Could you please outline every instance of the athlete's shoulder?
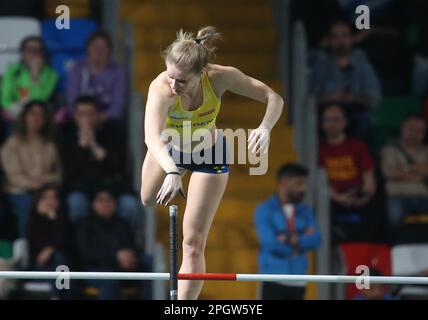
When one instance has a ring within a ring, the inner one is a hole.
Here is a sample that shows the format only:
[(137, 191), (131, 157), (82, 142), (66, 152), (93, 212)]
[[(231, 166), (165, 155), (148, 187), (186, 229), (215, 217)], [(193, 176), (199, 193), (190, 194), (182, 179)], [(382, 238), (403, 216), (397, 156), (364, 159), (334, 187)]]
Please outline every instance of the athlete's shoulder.
[(165, 71), (161, 73), (150, 83), (149, 90), (149, 95), (154, 95), (167, 99), (173, 99), (174, 95), (167, 81), (166, 72), (167, 71)]
[(239, 72), (240, 71), (236, 68), (231, 66), (227, 66), (216, 64), (208, 64), (206, 68), (207, 73), (210, 78), (217, 78), (226, 77), (235, 72)]
[(241, 72), (236, 68), (231, 66), (227, 66), (215, 64), (209, 64), (206, 68), (207, 73), (209, 77), (211, 84), (215, 88), (217, 96), (222, 96), (225, 91), (230, 87), (229, 83), (235, 79), (237, 74)]

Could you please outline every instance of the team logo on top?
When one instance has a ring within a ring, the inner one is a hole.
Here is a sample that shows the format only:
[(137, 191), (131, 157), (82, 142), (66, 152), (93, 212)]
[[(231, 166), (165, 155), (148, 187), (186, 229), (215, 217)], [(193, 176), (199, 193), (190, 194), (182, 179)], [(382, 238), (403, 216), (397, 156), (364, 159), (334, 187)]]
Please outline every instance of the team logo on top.
[(215, 108), (213, 108), (203, 113), (198, 114), (199, 117), (207, 116), (208, 115), (214, 112), (215, 112)]
[(193, 117), (192, 116), (191, 114), (184, 114), (180, 112), (177, 112), (173, 111), (168, 114), (169, 118), (170, 118), (174, 120), (189, 120)]

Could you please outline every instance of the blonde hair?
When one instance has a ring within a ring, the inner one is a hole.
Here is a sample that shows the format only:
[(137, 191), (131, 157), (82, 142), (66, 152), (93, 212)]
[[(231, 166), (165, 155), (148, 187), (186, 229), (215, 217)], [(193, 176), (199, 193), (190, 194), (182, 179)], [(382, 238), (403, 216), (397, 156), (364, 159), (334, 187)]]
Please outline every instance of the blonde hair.
[(208, 26), (199, 30), (196, 37), (193, 36), (193, 33), (185, 32), (181, 29), (177, 34), (177, 39), (162, 52), (162, 57), (167, 61), (176, 65), (181, 69), (197, 74), (201, 73), (208, 63), (212, 61), (214, 57), (214, 53), (216, 49), (214, 45), (214, 41), (221, 39), (221, 34), (212, 26)]

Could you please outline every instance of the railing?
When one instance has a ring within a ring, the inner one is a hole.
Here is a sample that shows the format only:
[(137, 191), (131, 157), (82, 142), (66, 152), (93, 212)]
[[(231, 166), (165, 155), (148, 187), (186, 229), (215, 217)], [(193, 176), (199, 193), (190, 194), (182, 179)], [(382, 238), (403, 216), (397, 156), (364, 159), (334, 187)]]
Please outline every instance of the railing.
[[(314, 208), (315, 207), (317, 214), (317, 219), (318, 225), (322, 234), (322, 243), (316, 254), (316, 258), (317, 274), (330, 274), (332, 271), (332, 263), (331, 232), (330, 206), (328, 188), (328, 182), (325, 170), (319, 169), (316, 172), (317, 180), (314, 184), (316, 190), (312, 191), (316, 196)], [(319, 284), (317, 288), (318, 292), (318, 299), (327, 300), (332, 298), (332, 284)]]
[[(279, 75), (282, 82), (282, 96), (285, 97), (285, 100), (289, 99), (290, 90), (290, 53), (289, 55), (290, 49), (289, 41), (290, 29), (290, 0), (270, 0), (272, 9), (273, 18), (276, 25), (277, 32), (278, 38), (278, 47), (277, 58), (279, 70)], [(291, 121), (288, 118), (287, 121)]]
[[(317, 106), (314, 98), (309, 96), (307, 83), (308, 76), (306, 34), (304, 26), (302, 22), (296, 22), (293, 27), (292, 42), (292, 77), (291, 89), (292, 87), (291, 101), (295, 150), (297, 151), (300, 163), (306, 166), (309, 170), (308, 189), (306, 201), (316, 212), (318, 225), (323, 239), (321, 247), (317, 250), (316, 257), (316, 272), (319, 274), (327, 274), (331, 273), (331, 266), (330, 209), (327, 177), (324, 170), (319, 169), (318, 162), (318, 117)], [(331, 284), (324, 283), (317, 286), (318, 294), (319, 299), (331, 299)]]
[(302, 22), (296, 22), (293, 27), (292, 40), (292, 54), (291, 59), (292, 63), (291, 86), (292, 91), (291, 98), (291, 109), (294, 137), (294, 146), (300, 160), (304, 162), (307, 157), (306, 153), (308, 150), (306, 141), (307, 126), (307, 102), (306, 73), (307, 52), (306, 41), (306, 34), (304, 26)]
[[(122, 57), (122, 62), (127, 71), (129, 87), (129, 107), (127, 111), (128, 163), (133, 178), (132, 183), (133, 187), (139, 198), (141, 183), (141, 168), (146, 150), (144, 142), (144, 105), (143, 96), (133, 88), (133, 75), (135, 68), (135, 50), (134, 35), (132, 25), (127, 20), (120, 24), (117, 22), (117, 29), (113, 29), (114, 33), (121, 32), (121, 37), (117, 36), (112, 39), (117, 39), (115, 46), (119, 51), (116, 55)], [(164, 255), (162, 245), (156, 242), (156, 224), (155, 211), (153, 207), (141, 207), (141, 211), (143, 215), (142, 228), (141, 234), (144, 238), (139, 242), (144, 244), (144, 254), (152, 257), (152, 272), (164, 272), (166, 268), (164, 261)], [(152, 299), (164, 299), (166, 296), (166, 289), (162, 281), (154, 281), (152, 285)], [(118, 13), (120, 1), (116, 1), (118, 6), (114, 6)], [(119, 22), (117, 18), (112, 18), (108, 15), (113, 21)]]
[[(120, 0), (109, 0), (107, 1), (103, 1), (102, 6), (102, 21), (103, 29), (108, 32), (112, 39), (113, 44), (118, 44), (118, 36), (117, 32), (119, 24)], [(119, 47), (115, 45), (114, 48), (116, 49)], [(118, 52), (113, 52), (116, 53)]]

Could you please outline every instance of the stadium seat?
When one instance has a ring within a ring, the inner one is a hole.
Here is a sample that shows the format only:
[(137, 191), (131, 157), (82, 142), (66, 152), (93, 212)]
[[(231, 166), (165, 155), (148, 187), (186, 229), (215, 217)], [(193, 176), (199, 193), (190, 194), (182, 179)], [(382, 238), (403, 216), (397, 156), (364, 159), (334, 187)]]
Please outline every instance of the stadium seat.
[[(410, 244), (393, 246), (391, 254), (392, 258), (392, 273), (396, 276), (403, 276), (420, 275), (425, 274), (428, 270), (428, 243), (422, 244)], [(408, 298), (417, 299), (415, 298), (428, 299), (428, 287), (424, 286), (407, 285), (400, 287), (399, 296), (403, 299)]]
[(49, 19), (42, 22), (42, 32), (48, 53), (50, 54), (53, 68), (56, 70), (60, 77), (57, 89), (59, 92), (63, 92), (65, 88), (67, 79), (67, 75), (74, 62), (84, 57), (85, 55), (85, 44), (90, 34), (97, 30), (97, 25), (92, 19), (70, 19), (70, 29), (57, 29), (55, 25), (55, 19)]
[(16, 63), (19, 59), (19, 49), (21, 41), (26, 37), (32, 35), (41, 35), (41, 27), (38, 20), (30, 17), (0, 17), (0, 37), (1, 41), (0, 52), (0, 75), (3, 74), (9, 64)]
[(68, 74), (77, 60), (83, 59), (85, 55), (85, 51), (71, 51), (69, 52), (64, 52), (56, 53), (52, 54), (51, 65), (59, 75), (59, 81), (57, 87), (58, 92), (63, 92), (66, 90), (67, 78)]
[(68, 52), (74, 50), (84, 50), (86, 41), (89, 35), (97, 29), (96, 23), (90, 19), (70, 19), (70, 29), (57, 29), (55, 23), (55, 19), (47, 19), (42, 22), (42, 33), (47, 49), (52, 52)]
[(374, 121), (377, 126), (386, 127), (399, 127), (405, 117), (409, 114), (416, 113), (421, 111), (421, 104), (418, 98), (408, 96), (388, 96), (383, 99), (379, 108), (374, 114)]
[(13, 253), (11, 241), (0, 239), (0, 259), (7, 259), (11, 258)]
[(388, 96), (383, 98), (379, 108), (373, 113), (373, 120), (376, 131), (376, 147), (380, 148), (391, 139), (398, 137), (400, 126), (407, 115), (421, 112), (421, 103), (418, 98), (407, 96)]

